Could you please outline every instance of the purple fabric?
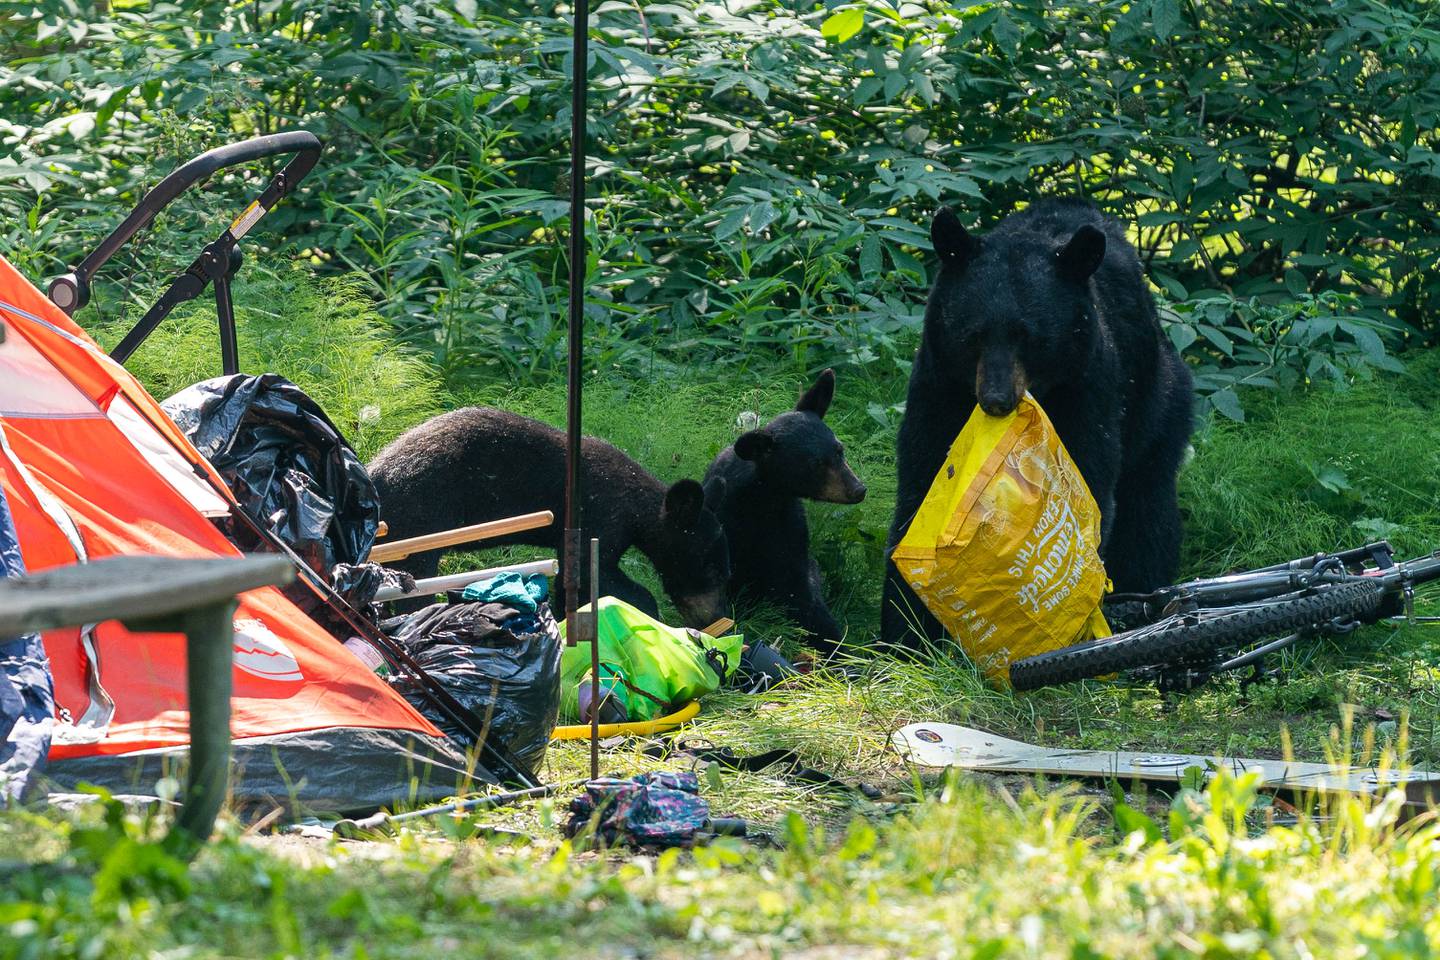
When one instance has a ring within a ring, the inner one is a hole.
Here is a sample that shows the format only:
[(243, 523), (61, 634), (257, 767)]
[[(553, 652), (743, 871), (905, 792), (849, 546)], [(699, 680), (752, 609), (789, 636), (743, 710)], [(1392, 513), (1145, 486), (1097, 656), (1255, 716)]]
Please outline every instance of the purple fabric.
[(709, 805), (699, 794), (698, 781), (694, 773), (657, 772), (641, 774), (629, 779), (604, 778), (587, 784), (584, 792), (570, 803), (571, 816), (565, 831), (567, 836), (574, 836), (594, 821), (596, 836), (607, 845), (653, 846), (660, 847), (690, 846), (709, 820)]

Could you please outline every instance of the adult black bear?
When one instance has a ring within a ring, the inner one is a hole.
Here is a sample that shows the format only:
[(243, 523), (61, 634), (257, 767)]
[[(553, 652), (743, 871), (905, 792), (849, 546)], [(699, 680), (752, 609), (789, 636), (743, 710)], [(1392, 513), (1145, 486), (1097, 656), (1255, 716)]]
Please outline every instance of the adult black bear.
[[(1190, 372), (1162, 331), (1138, 258), (1119, 224), (1082, 201), (1052, 198), (1006, 218), (985, 237), (971, 236), (948, 208), (938, 211), (930, 235), (941, 265), (927, 304), (921, 343), (912, 368), (905, 413), (897, 440), (897, 502), (886, 554), (901, 540), (953, 441), (976, 405), (993, 416), (1011, 412), (1027, 389), (1045, 409), (1102, 511), (1101, 555), (1117, 591), (1148, 590), (1174, 579), (1182, 533), (1175, 481), (1193, 424), (1193, 396)], [(882, 641), (904, 643), (912, 626), (925, 638), (937, 639), (943, 630), (887, 561), (882, 614)]]
[[(404, 433), (378, 454), (369, 466), (391, 539), (401, 539), (539, 510), (553, 510), (558, 521), (548, 527), (486, 541), (486, 545), (518, 543), (561, 549), (565, 464), (565, 434), (543, 423), (498, 409), (473, 407), (444, 413)], [(725, 616), (728, 606), (725, 587), (729, 574), (728, 551), (717, 517), (706, 507), (704, 490), (696, 480), (682, 480), (667, 488), (626, 455), (602, 440), (586, 436), (582, 444), (582, 520), (584, 536), (600, 538), (600, 589), (654, 616), (659, 612), (652, 594), (621, 571), (619, 559), (633, 545), (649, 558), (686, 625), (702, 628)], [(420, 578), (435, 575), (441, 551), (431, 551), (394, 564)], [(588, 563), (582, 563), (581, 596), (588, 596)], [(556, 595), (563, 596), (563, 582), (556, 580)]]
[(730, 591), (732, 598), (742, 594), (774, 603), (823, 646), (831, 647), (841, 639), (841, 630), (823, 600), (820, 568), (809, 552), (808, 528), (802, 499), (845, 504), (860, 503), (867, 490), (845, 460), (843, 447), (823, 420), (834, 396), (835, 376), (828, 368), (802, 396), (793, 411), (781, 414), (762, 427), (745, 433), (718, 455), (705, 476), (706, 498), (719, 517), (730, 548)]

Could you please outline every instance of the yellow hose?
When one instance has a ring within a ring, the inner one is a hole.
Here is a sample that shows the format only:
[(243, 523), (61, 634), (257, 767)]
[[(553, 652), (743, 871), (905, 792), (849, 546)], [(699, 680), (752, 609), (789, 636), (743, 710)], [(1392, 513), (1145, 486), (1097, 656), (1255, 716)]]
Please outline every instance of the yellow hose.
[[(605, 724), (599, 725), (599, 734), (601, 738), (630, 735), (641, 735), (668, 731), (695, 717), (700, 709), (698, 701), (692, 701), (671, 714), (645, 721)], [(592, 729), (589, 724), (560, 726), (555, 728), (551, 736), (551, 741), (589, 739)]]

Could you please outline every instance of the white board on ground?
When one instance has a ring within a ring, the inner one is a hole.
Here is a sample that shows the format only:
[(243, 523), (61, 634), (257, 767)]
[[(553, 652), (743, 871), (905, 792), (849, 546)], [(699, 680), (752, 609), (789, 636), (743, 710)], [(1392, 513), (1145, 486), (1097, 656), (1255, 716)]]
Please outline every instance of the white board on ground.
[(1332, 766), (1327, 764), (1267, 759), (1232, 758), (1164, 752), (1104, 751), (1069, 749), (1036, 745), (953, 724), (923, 722), (907, 725), (892, 734), (891, 744), (902, 757), (920, 766), (953, 768), (998, 773), (1179, 783), (1188, 769), (1200, 767), (1207, 782), (1221, 770), (1258, 774), (1266, 789), (1304, 792), (1369, 794), (1402, 785), (1415, 801), (1432, 795), (1440, 800), (1440, 771), (1425, 769), (1392, 769)]

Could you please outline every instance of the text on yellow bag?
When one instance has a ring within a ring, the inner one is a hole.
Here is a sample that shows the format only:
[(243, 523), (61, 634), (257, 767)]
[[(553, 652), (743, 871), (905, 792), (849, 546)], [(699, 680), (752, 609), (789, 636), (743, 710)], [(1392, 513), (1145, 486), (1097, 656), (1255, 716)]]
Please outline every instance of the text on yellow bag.
[(892, 558), (900, 574), (971, 659), (992, 679), (1006, 679), (1009, 662), (1110, 633), (1099, 606), (1108, 584), (1099, 553), (1100, 511), (1084, 480), (1042, 408), (1027, 394), (1012, 414), (992, 418), (977, 407), (961, 431)]

